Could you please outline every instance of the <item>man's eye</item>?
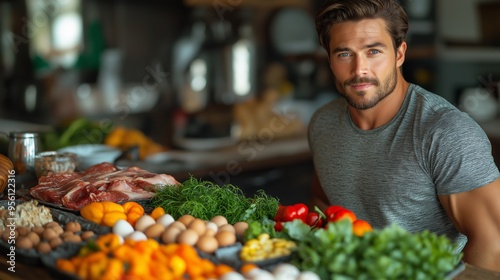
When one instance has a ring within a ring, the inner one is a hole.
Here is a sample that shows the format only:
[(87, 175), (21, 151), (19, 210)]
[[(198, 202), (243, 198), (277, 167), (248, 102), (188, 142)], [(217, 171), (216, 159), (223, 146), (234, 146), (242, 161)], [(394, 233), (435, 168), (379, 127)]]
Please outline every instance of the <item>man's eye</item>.
[(349, 57), (349, 53), (339, 53), (339, 55), (337, 56), (342, 57)]
[(371, 50), (368, 52), (371, 54), (376, 54), (380, 53), (380, 51), (375, 49)]

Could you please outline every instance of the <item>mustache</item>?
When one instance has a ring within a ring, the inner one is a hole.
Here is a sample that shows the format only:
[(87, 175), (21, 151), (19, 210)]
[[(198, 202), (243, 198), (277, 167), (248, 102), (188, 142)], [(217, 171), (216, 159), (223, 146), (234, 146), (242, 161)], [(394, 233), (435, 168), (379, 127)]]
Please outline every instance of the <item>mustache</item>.
[(344, 86), (349, 86), (355, 84), (365, 83), (372, 84), (377, 86), (379, 85), (379, 81), (378, 80), (374, 78), (360, 77), (354, 77), (354, 78), (347, 80), (344, 82)]

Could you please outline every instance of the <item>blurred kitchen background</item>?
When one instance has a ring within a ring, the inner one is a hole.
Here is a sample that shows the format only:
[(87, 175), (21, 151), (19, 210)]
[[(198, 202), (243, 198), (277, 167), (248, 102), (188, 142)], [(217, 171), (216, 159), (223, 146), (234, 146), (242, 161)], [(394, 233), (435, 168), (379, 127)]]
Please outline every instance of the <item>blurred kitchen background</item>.
[[(266, 138), (257, 119), (276, 117), (276, 112), (297, 116), (279, 135), (284, 138), (302, 134), (312, 113), (322, 104), (338, 97), (333, 85), (325, 54), (318, 44), (314, 24), (314, 15), (324, 1), (288, 0), (189, 0), (182, 1), (134, 0), (0, 0), (0, 119), (18, 121), (47, 126), (57, 126), (82, 117), (99, 122), (110, 121), (114, 124), (136, 129), (168, 149), (207, 150), (234, 145), (233, 139)], [(401, 0), (410, 15), (409, 47), (403, 70), (407, 79), (441, 95), (472, 116), (485, 127), (489, 136), (497, 143), (500, 138), (499, 88), (500, 82), (500, 1), (476, 0)], [(233, 183), (256, 186), (270, 185), (273, 181), (280, 186), (309, 184), (312, 165), (306, 151), (301, 151), (295, 161), (285, 158), (269, 159), (258, 167), (233, 177)], [(300, 195), (308, 196), (307, 191), (301, 190), (288, 200), (297, 200)], [(498, 145), (493, 149), (500, 162)], [(287, 151), (292, 157), (295, 152), (292, 147)]]

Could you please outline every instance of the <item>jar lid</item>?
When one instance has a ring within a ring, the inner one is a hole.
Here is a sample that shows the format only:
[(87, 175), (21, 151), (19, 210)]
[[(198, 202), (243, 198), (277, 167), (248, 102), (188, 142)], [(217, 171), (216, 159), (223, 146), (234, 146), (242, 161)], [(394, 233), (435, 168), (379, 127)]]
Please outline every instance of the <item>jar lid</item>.
[(39, 137), (39, 133), (37, 132), (36, 132), (18, 131), (16, 132), (10, 132), (10, 137), (13, 138), (35, 138)]

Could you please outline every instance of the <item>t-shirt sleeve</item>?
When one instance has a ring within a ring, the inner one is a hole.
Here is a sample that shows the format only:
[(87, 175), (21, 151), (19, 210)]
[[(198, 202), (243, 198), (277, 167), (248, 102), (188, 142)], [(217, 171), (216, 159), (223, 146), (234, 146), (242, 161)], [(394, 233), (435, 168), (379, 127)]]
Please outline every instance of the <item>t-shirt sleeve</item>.
[(438, 195), (443, 195), (457, 193), (471, 190), (488, 184), (500, 177), (499, 169), (495, 164), (492, 154), (491, 148), (491, 144), (484, 131), (476, 122), (463, 112), (453, 110), (443, 113), (435, 122), (434, 128), (430, 130), (424, 140), (423, 149), (427, 149), (427, 167), (436, 187)]

